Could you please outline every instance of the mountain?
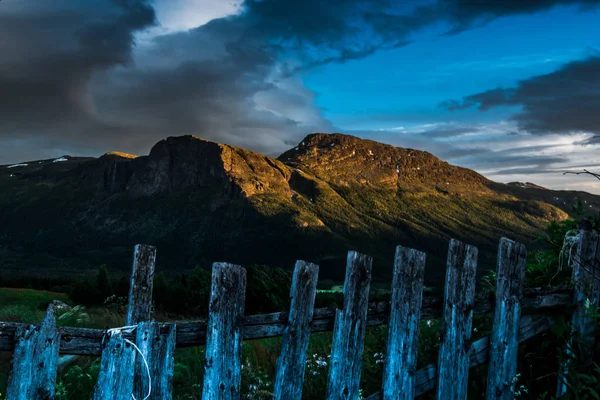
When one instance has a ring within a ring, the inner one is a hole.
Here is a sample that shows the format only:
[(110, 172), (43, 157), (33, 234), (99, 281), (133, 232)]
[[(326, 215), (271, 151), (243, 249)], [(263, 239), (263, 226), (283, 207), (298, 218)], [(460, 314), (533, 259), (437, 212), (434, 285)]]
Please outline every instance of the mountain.
[(390, 274), (395, 246), (399, 244), (419, 249), (428, 253), (427, 285), (436, 285), (443, 278), (448, 238), (456, 238), (479, 246), (481, 268), (494, 266), (498, 238), (506, 236), (531, 245), (550, 220), (567, 218), (572, 205), (579, 200), (597, 210), (600, 203), (600, 197), (582, 192), (552, 191), (533, 186), (507, 185), (493, 182), (471, 170), (451, 165), (426, 152), (396, 147), (341, 134), (310, 134), (299, 144), (276, 159), (237, 147), (211, 142), (192, 136), (170, 137), (157, 143), (148, 155), (141, 157), (115, 152), (96, 158), (63, 157), (0, 167), (0, 268), (7, 276), (77, 276), (106, 263), (111, 270), (128, 271), (134, 243), (146, 243), (158, 246), (157, 269), (176, 274), (197, 265), (208, 266), (215, 261), (266, 264), (292, 268), (295, 259), (307, 259), (321, 264), (321, 277), (339, 279), (343, 276), (346, 250), (354, 249), (374, 256), (376, 278), (386, 279)]

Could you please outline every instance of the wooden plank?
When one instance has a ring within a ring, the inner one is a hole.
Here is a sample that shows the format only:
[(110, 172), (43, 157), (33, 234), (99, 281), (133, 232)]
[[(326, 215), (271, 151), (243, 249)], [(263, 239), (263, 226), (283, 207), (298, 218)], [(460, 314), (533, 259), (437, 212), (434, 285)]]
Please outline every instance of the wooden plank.
[(327, 400), (353, 400), (358, 399), (362, 362), (368, 305), (368, 300), (372, 267), (372, 257), (352, 251), (348, 253), (344, 290), (344, 305), (342, 311), (337, 309), (333, 333), (333, 339), (328, 379)]
[(290, 293), (291, 303), (287, 324), (282, 335), (282, 350), (277, 363), (277, 370), (274, 385), (274, 398), (278, 400), (301, 400), (306, 364), (306, 353), (308, 349), (310, 332), (310, 324), (312, 320), (317, 286), (319, 266), (303, 261), (297, 261), (294, 271)]
[[(61, 334), (60, 354), (85, 355), (101, 356), (101, 344), (105, 331), (96, 329), (65, 327), (57, 328)], [(525, 289), (522, 303), (524, 311), (530, 312), (548, 310), (561, 309), (569, 310), (573, 302), (570, 288), (561, 286), (556, 288), (542, 289)], [(280, 313), (261, 314), (245, 317), (244, 328), (244, 340), (258, 339), (281, 336), (286, 325), (288, 312)], [(176, 348), (199, 346), (206, 344), (206, 321), (177, 321)], [(314, 310), (311, 326), (311, 332), (333, 331), (335, 308), (320, 308)], [(26, 324), (7, 322), (0, 322), (0, 351), (13, 351), (15, 344), (15, 332), (20, 327), (26, 327)], [(388, 320), (389, 302), (374, 302), (369, 304), (367, 319), (367, 326), (375, 326), (386, 324)], [(421, 313), (421, 320), (436, 319), (442, 316), (443, 302), (441, 298), (426, 296), (423, 300), (423, 305)], [(492, 295), (483, 295), (476, 298), (474, 313), (486, 313), (492, 311), (494, 301)], [(124, 333), (124, 336), (131, 340), (136, 339), (134, 334)], [(161, 324), (161, 331), (165, 329), (168, 324)]]
[(490, 350), (486, 396), (486, 400), (514, 400), (514, 389), (513, 379), (516, 375), (521, 311), (521, 301), (525, 278), (525, 267), (527, 254), (525, 246), (505, 238), (501, 238), (499, 245), (497, 263), (496, 302), (492, 332), (490, 336)]
[(103, 347), (99, 373), (93, 396), (93, 400), (131, 400), (133, 392), (134, 384), (136, 350), (127, 340), (119, 330), (115, 329), (106, 333), (105, 341)]
[(49, 305), (46, 314), (41, 326), (23, 326), (18, 329), (15, 336), (16, 344), (11, 363), (11, 371), (9, 376), (6, 395), (9, 400), (45, 400), (54, 398), (60, 342), (60, 333), (57, 332), (53, 309), (53, 305)]
[[(519, 344), (537, 335), (547, 331), (550, 327), (556, 323), (556, 319), (550, 316), (542, 314), (530, 315), (521, 317), (519, 332)], [(415, 395), (419, 396), (436, 388), (437, 369), (435, 364), (430, 364), (417, 371), (415, 375), (416, 387)], [(478, 340), (471, 345), (470, 352), (470, 368), (484, 364), (488, 361), (489, 351), (489, 335)], [(364, 400), (378, 400), (382, 399), (382, 393), (378, 392), (369, 396)]]
[[(136, 332), (136, 343), (143, 357), (138, 354), (136, 357), (136, 372), (134, 386), (134, 392), (137, 399), (144, 399), (148, 396), (148, 400), (166, 400), (172, 398), (172, 392), (174, 369), (174, 359), (176, 331), (176, 324), (168, 324), (166, 332), (161, 333), (161, 324), (154, 322), (140, 322), (137, 327)], [(147, 366), (143, 361), (145, 359)], [(148, 376), (150, 373), (150, 381)]]
[(202, 400), (238, 400), (240, 396), (243, 324), (246, 281), (246, 269), (236, 265), (223, 263), (213, 263), (212, 278), (204, 367), (204, 378), (202, 394)]
[(417, 366), (418, 333), (419, 329), (426, 255), (419, 251), (398, 246), (396, 250), (391, 298), (390, 302), (391, 308), (389, 322), (386, 356), (384, 362), (382, 393), (385, 400), (413, 400), (415, 396), (415, 374)]
[(469, 354), (475, 291), (477, 258), (478, 252), (477, 248), (452, 239), (449, 246), (444, 301), (444, 309), (442, 321), (442, 334), (438, 362), (438, 369), (437, 400), (451, 399), (460, 400), (466, 400), (468, 383), (469, 359)]
[(575, 309), (572, 316), (571, 324), (572, 333), (569, 345), (565, 351), (568, 358), (560, 368), (557, 389), (557, 399), (567, 393), (567, 376), (570, 365), (570, 358), (573, 353), (571, 349), (576, 349), (579, 363), (585, 364), (591, 360), (594, 346), (596, 319), (591, 316), (598, 309), (600, 297), (600, 235), (594, 231), (580, 230), (578, 235), (577, 250), (573, 262), (572, 280), (574, 284), (574, 295)]
[(151, 320), (152, 295), (154, 274), (156, 255), (156, 248), (153, 246), (137, 244), (134, 249), (134, 254), (132, 272), (130, 284), (126, 324), (129, 326), (138, 324), (140, 322)]
[[(127, 312), (127, 325), (131, 326), (138, 325), (136, 332), (136, 344), (140, 350), (135, 365), (134, 392), (137, 398), (145, 398), (149, 391), (149, 385), (152, 384), (150, 399), (170, 399), (172, 391), (173, 361), (175, 338), (175, 332), (172, 326), (166, 326), (167, 333), (160, 334), (160, 324), (151, 324), (152, 296), (156, 254), (156, 247), (138, 244), (134, 247), (134, 252)], [(148, 378), (148, 369), (152, 372), (152, 376), (156, 377), (151, 383)], [(164, 376), (171, 377), (171, 380), (163, 380)]]

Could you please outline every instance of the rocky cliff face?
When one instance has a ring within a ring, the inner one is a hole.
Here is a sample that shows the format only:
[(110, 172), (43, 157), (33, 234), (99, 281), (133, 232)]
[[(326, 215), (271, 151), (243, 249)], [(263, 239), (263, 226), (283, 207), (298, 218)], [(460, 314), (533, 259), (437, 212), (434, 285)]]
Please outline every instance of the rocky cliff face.
[(376, 275), (383, 276), (391, 269), (394, 247), (399, 244), (428, 252), (428, 284), (434, 284), (442, 278), (447, 240), (452, 237), (479, 246), (482, 264), (493, 266), (498, 239), (503, 235), (530, 244), (550, 220), (566, 218), (572, 204), (579, 199), (596, 208), (600, 203), (598, 197), (578, 192), (560, 192), (494, 183), (473, 171), (448, 164), (425, 152), (395, 147), (346, 135), (313, 134), (276, 159), (236, 147), (211, 142), (191, 136), (171, 137), (156, 143), (148, 156), (136, 157), (120, 153), (109, 153), (98, 159), (69, 158), (65, 161), (44, 160), (17, 167), (0, 166), (0, 268), (6, 273), (25, 274), (43, 265), (56, 274), (60, 271), (71, 274), (103, 264), (128, 270), (133, 243), (147, 243), (159, 246), (159, 265), (170, 271), (220, 261), (267, 264), (291, 267), (297, 258), (320, 263), (322, 277), (342, 277), (346, 250), (353, 249), (375, 256)]
[(191, 136), (170, 137), (157, 143), (152, 149), (149, 155), (132, 159), (111, 156), (112, 160), (107, 167), (104, 186), (112, 193), (123, 191), (136, 195), (150, 196), (184, 190), (202, 190), (206, 188), (216, 188), (229, 198), (240, 196), (248, 197), (265, 190), (284, 191), (289, 190), (287, 184), (290, 174), (289, 169), (279, 161), (237, 147), (215, 143)]

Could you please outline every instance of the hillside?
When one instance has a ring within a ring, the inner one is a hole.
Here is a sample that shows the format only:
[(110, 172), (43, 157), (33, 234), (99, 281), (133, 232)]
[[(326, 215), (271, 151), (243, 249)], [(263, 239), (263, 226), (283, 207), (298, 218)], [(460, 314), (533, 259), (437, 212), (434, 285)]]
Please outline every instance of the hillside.
[(428, 284), (436, 284), (442, 278), (448, 238), (452, 237), (480, 246), (483, 265), (493, 265), (498, 238), (507, 236), (530, 244), (551, 219), (564, 219), (578, 198), (596, 210), (600, 205), (600, 197), (581, 192), (557, 192), (529, 185), (505, 185), (490, 181), (473, 171), (448, 164), (426, 152), (395, 147), (346, 135), (313, 134), (276, 159), (233, 146), (215, 143), (191, 136), (171, 137), (156, 143), (148, 156), (136, 156), (115, 152), (96, 158), (62, 157), (58, 159), (28, 162), (15, 166), (0, 166), (0, 269), (8, 276), (76, 276), (106, 263), (111, 270), (128, 271), (134, 243), (146, 243), (158, 246), (158, 268), (168, 273), (185, 270), (197, 265), (209, 266), (213, 261), (266, 264), (290, 267), (297, 258), (320, 262), (322, 277), (341, 278), (344, 267), (345, 252), (350, 248), (375, 256), (375, 276), (385, 278), (390, 271), (395, 245), (402, 244), (428, 252)]

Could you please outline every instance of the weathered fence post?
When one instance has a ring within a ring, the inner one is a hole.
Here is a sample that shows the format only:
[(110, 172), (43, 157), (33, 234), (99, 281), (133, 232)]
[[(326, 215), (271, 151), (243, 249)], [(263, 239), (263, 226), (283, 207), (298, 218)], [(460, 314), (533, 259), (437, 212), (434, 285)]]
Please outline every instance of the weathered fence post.
[(382, 392), (384, 400), (413, 400), (415, 396), (415, 376), (417, 364), (418, 334), (420, 321), (426, 254), (419, 251), (398, 246), (396, 250), (390, 307), (390, 314), (388, 328), (387, 348), (384, 363)]
[(438, 361), (437, 400), (466, 400), (467, 396), (470, 345), (476, 278), (476, 271), (478, 251), (476, 247), (464, 244), (459, 241), (452, 239), (449, 248), (447, 265), (442, 324), (442, 335)]
[(8, 381), (6, 398), (12, 400), (48, 400), (54, 398), (60, 340), (60, 335), (57, 331), (54, 317), (53, 306), (49, 305), (45, 317), (40, 327), (30, 325), (25, 328), (19, 328), (15, 335), (16, 344), (11, 364), (11, 370)]
[[(572, 316), (572, 333), (566, 353), (567, 357), (571, 357), (575, 349), (578, 354), (579, 360), (585, 363), (590, 361), (592, 354), (596, 321), (590, 316), (598, 310), (600, 295), (600, 235), (596, 232), (580, 230), (578, 235), (576, 255), (573, 260), (573, 269), (572, 278), (574, 285), (574, 298), (576, 308)], [(571, 361), (567, 359), (560, 369), (557, 391), (557, 399), (566, 394), (567, 388), (566, 380)]]
[(295, 268), (290, 292), (291, 302), (287, 323), (282, 335), (282, 350), (277, 363), (277, 371), (274, 386), (275, 400), (301, 400), (306, 362), (306, 355), (309, 343), (310, 327), (313, 315), (319, 266), (302, 261), (297, 261)]
[(204, 378), (202, 396), (202, 400), (239, 400), (240, 396), (242, 350), (244, 309), (246, 281), (246, 270), (240, 266), (223, 263), (213, 263), (212, 279), (207, 328), (207, 334), (204, 367)]
[(499, 244), (497, 260), (497, 273), (496, 296), (493, 327), (490, 339), (489, 365), (486, 396), (486, 400), (510, 400), (514, 399), (513, 379), (516, 375), (521, 311), (521, 301), (525, 277), (526, 249), (523, 245), (502, 237)]
[(130, 283), (126, 326), (135, 325), (140, 322), (151, 321), (152, 296), (153, 283), (156, 255), (156, 248), (153, 246), (137, 244), (134, 249), (134, 255), (132, 273)]
[[(176, 323), (166, 324), (166, 333), (161, 333), (161, 324), (157, 322), (141, 322), (137, 325), (136, 334), (136, 344), (143, 355), (147, 363), (149, 371), (147, 371), (146, 366), (140, 356), (137, 356), (136, 367), (136, 373), (134, 385), (136, 399), (140, 400), (145, 399), (150, 391), (150, 395), (149, 400), (170, 400), (172, 397), (172, 391), (174, 368), (174, 360), (176, 327)], [(150, 376), (150, 382), (148, 379), (148, 372)]]
[[(140, 350), (141, 354), (136, 356), (134, 384), (134, 393), (137, 399), (144, 399), (150, 391), (149, 400), (157, 400), (170, 399), (172, 395), (172, 379), (174, 371), (175, 329), (175, 324), (168, 325), (164, 334), (160, 334), (160, 324), (151, 322), (153, 282), (156, 258), (156, 247), (147, 245), (136, 245), (134, 249), (133, 263), (130, 284), (126, 324), (130, 326), (137, 325), (136, 336), (136, 344)], [(149, 381), (147, 367), (150, 372), (151, 378)]]
[(126, 341), (119, 330), (115, 329), (106, 334), (104, 340), (98, 379), (94, 392), (93, 400), (131, 400), (134, 387), (134, 373), (135, 367), (136, 351), (132, 345)]
[(368, 306), (368, 300), (371, 277), (372, 263), (371, 257), (352, 251), (348, 253), (344, 290), (344, 305), (343, 310), (336, 310), (336, 316), (334, 325), (332, 349), (328, 379), (327, 400), (353, 400), (358, 399), (360, 382)]

